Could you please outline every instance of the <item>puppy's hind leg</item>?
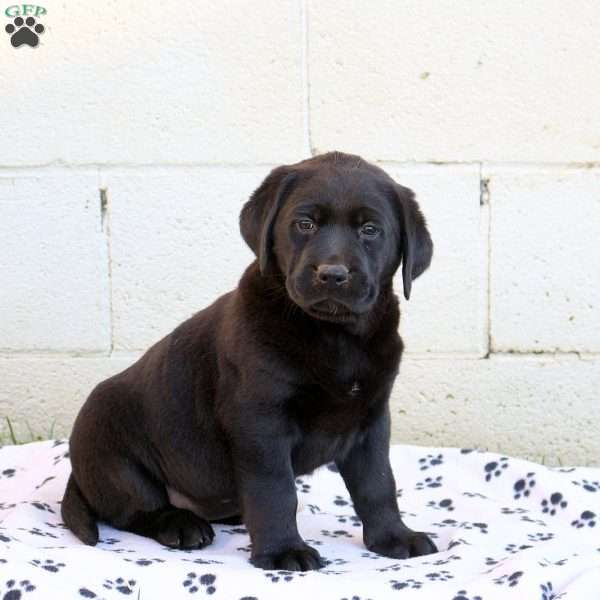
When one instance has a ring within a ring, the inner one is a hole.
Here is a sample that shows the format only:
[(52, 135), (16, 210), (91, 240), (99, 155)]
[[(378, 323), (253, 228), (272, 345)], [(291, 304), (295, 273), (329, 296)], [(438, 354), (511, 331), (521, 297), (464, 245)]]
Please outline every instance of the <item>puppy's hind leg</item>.
[(177, 508), (170, 504), (166, 490), (162, 483), (154, 479), (150, 473), (141, 466), (128, 461), (119, 463), (117, 468), (112, 467), (108, 479), (98, 485), (98, 494), (91, 497), (101, 497), (104, 508), (95, 507), (99, 518), (103, 519), (118, 528), (151, 538), (168, 547), (182, 549), (198, 549), (210, 544), (214, 537), (214, 531), (209, 523), (189, 510)]

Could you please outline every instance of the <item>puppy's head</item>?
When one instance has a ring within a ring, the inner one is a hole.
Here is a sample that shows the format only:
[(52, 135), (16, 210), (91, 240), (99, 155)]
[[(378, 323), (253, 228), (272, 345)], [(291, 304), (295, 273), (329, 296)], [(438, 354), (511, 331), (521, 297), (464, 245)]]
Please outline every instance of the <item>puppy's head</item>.
[(353, 155), (331, 152), (293, 165), (278, 167), (271, 172), (243, 207), (240, 217), (241, 232), (246, 242), (256, 254), (262, 275), (282, 274), (289, 297), (306, 312), (316, 318), (337, 322), (352, 321), (372, 308), (383, 285), (389, 282), (401, 263), (405, 298), (409, 299), (412, 283), (430, 264), (433, 246), (424, 218), (410, 190), (397, 184), (382, 170)]

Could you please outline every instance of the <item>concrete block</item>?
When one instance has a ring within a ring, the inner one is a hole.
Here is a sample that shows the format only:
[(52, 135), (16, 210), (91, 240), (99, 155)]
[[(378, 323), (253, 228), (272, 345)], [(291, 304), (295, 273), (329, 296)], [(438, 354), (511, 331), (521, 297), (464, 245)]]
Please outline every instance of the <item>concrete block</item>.
[(434, 255), (430, 269), (414, 282), (410, 301), (403, 299), (401, 271), (395, 277), (395, 289), (400, 298), (402, 315), (400, 330), (405, 342), (407, 353), (456, 352), (482, 356), (487, 352), (487, 207), (480, 207), (480, 191), (479, 168), (472, 166), (443, 166), (403, 167), (383, 163), (383, 168), (399, 183), (413, 189), (427, 221), (434, 244)]
[(269, 0), (251, 5), (234, 0), (211, 3), (182, 0), (176, 2), (107, 1), (99, 4), (48, 0), (42, 22), (46, 28), (38, 48), (12, 48), (6, 39), (2, 47), (2, 84), (3, 138), (12, 142), (0, 144), (0, 165), (42, 164), (57, 160), (80, 164), (107, 163), (277, 162), (298, 160), (305, 149), (301, 6), (293, 0)]
[(558, 351), (599, 352), (600, 345), (600, 169), (548, 169), (542, 170), (497, 168), (487, 170), (484, 176), (490, 179), (491, 225), (491, 331), (493, 349), (500, 351)]
[(392, 397), (393, 439), (396, 443), (409, 443), (477, 448), (505, 453), (551, 464), (600, 466), (600, 438), (597, 434), (597, 391), (600, 387), (600, 359), (580, 360), (574, 356), (493, 355), (487, 360), (446, 359), (404, 360)]
[(144, 349), (194, 313), (212, 303), (219, 296), (235, 288), (244, 270), (255, 259), (239, 233), (238, 218), (242, 205), (271, 169), (266, 167), (251, 169), (208, 168), (120, 171), (103, 173), (103, 184), (107, 185), (110, 207), (114, 341), (116, 349)]
[(3, 249), (0, 259), (0, 280), (2, 284), (0, 295), (0, 351), (16, 350), (61, 351), (107, 351), (110, 343), (107, 237), (103, 231), (97, 172), (72, 172), (66, 169), (6, 173), (0, 174), (0, 234)]
[(136, 355), (115, 357), (80, 357), (54, 356), (0, 357), (0, 371), (2, 375), (2, 385), (0, 389), (0, 444), (10, 442), (10, 433), (6, 418), (11, 422), (17, 441), (22, 442), (30, 441), (32, 436), (45, 438), (52, 437), (63, 437), (69, 435), (74, 420), (81, 406), (97, 383), (125, 369), (137, 359)]
[(565, 3), (536, 0), (525, 3), (431, 1), (398, 2), (393, 0), (369, 3), (356, 0), (345, 2), (310, 2), (308, 11), (311, 138), (317, 152), (335, 149), (367, 154), (378, 160), (455, 161), (477, 160), (571, 162), (597, 161), (600, 149), (600, 120), (598, 116), (597, 66), (600, 62), (600, 46), (597, 41), (600, 24), (600, 13), (596, 0), (581, 0)]

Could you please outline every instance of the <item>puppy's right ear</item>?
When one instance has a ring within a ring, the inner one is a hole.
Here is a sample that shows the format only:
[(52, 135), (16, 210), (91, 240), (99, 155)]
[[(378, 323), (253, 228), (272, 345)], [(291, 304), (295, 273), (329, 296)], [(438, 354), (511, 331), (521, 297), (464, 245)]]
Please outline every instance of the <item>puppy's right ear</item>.
[(261, 274), (265, 275), (271, 272), (275, 261), (273, 253), (273, 229), (277, 216), (289, 193), (296, 176), (294, 172), (287, 166), (281, 166), (274, 169), (254, 192), (242, 209), (240, 216), (240, 231), (245, 241), (258, 258)]

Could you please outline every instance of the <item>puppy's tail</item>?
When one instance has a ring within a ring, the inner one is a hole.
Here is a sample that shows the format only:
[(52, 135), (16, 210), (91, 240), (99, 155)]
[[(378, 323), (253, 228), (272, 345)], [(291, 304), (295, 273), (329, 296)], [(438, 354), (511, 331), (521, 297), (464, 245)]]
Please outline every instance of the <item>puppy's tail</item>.
[(84, 497), (72, 474), (71, 474), (67, 484), (61, 507), (61, 512), (64, 522), (75, 535), (84, 543), (92, 546), (97, 544), (99, 536), (95, 515), (88, 503)]

